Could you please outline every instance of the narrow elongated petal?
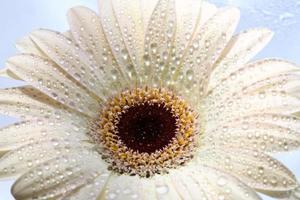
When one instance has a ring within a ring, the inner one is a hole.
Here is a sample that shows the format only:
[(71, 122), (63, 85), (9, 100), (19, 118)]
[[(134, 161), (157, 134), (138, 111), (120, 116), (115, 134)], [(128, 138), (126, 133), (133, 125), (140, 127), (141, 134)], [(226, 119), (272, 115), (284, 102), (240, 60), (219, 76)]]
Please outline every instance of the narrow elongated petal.
[(2, 77), (9, 78), (17, 80), (21, 80), (21, 78), (20, 78), (15, 74), (7, 67), (5, 67), (1, 69), (0, 72), (0, 76)]
[(4, 89), (0, 89), (0, 111), (2, 114), (25, 119), (36, 119), (41, 118), (46, 119), (50, 119), (54, 121), (58, 120), (61, 118), (69, 119), (70, 118), (78, 119), (78, 116), (75, 111), (72, 112), (71, 110), (61, 104), (50, 98), (41, 92), (34, 88), (30, 86), (23, 86), (25, 87), (20, 87)]
[[(127, 82), (123, 83), (125, 84), (131, 81), (136, 82), (136, 67), (137, 60), (136, 53), (132, 46), (128, 46), (129, 44), (128, 35), (123, 34), (124, 28), (119, 22), (117, 16), (117, 12), (113, 5), (113, 1), (104, 1), (102, 6), (102, 10), (100, 12), (101, 23), (106, 37), (111, 50), (117, 62), (120, 67), (120, 71), (124, 77)], [(136, 38), (137, 36), (132, 36), (132, 38), (137, 44)], [(139, 49), (138, 45), (136, 48)], [(134, 60), (134, 56), (135, 58), (136, 60)], [(140, 30), (135, 30), (138, 31)]]
[(73, 132), (68, 132), (64, 131), (66, 132), (62, 132), (58, 135), (49, 136), (44, 138), (40, 138), (40, 140), (32, 141), (27, 144), (5, 154), (0, 160), (0, 178), (6, 177), (17, 176), (34, 167), (48, 160), (74, 151), (78, 151), (83, 150), (85, 146), (79, 143), (80, 139), (79, 138), (63, 139), (66, 135), (71, 135)]
[[(64, 195), (59, 199), (64, 200), (87, 200), (85, 199), (92, 200), (97, 200), (101, 199), (101, 195), (104, 194), (109, 180), (110, 180), (111, 175), (109, 174), (104, 173), (102, 174), (101, 174), (90, 183), (89, 183), (81, 188), (80, 190)], [(111, 194), (107, 196), (113, 197), (115, 196), (113, 192), (112, 194)], [(124, 192), (126, 195), (126, 192), (125, 191), (121, 191), (119, 192)]]
[(80, 120), (69, 119), (62, 123), (58, 121), (42, 120), (35, 120), (19, 122), (0, 129), (0, 151), (7, 151), (15, 149), (27, 144), (53, 137), (59, 137), (68, 139), (69, 138), (75, 138), (78, 140), (88, 140), (87, 134), (88, 130), (87, 126), (88, 122), (83, 118)]
[(294, 113), (299, 111), (300, 107), (300, 100), (297, 98), (287, 94), (285, 91), (276, 91), (272, 92), (264, 93), (259, 93), (251, 95), (238, 96), (234, 96), (227, 101), (220, 103), (218, 99), (206, 101), (204, 102), (204, 106), (207, 108), (206, 119), (210, 127), (216, 127), (221, 124), (224, 124), (225, 121), (231, 120), (251, 114), (256, 114), (272, 110), (273, 113), (290, 114)]
[(80, 112), (83, 112), (91, 116), (94, 116), (98, 113), (95, 113), (95, 108), (99, 108), (99, 104), (95, 98), (91, 95), (83, 88), (77, 85), (76, 82), (71, 79), (61, 72), (59, 68), (49, 60), (39, 57), (32, 55), (24, 55), (15, 56), (9, 59), (7, 64), (11, 70), (24, 80), (31, 84), (51, 97), (61, 103)]
[(100, 199), (109, 199), (112, 197), (117, 200), (129, 199), (133, 198), (137, 199), (150, 200), (156, 200), (157, 198), (155, 192), (156, 194), (155, 185), (153, 179), (149, 179), (141, 178), (137, 176), (119, 175), (113, 175), (108, 182), (106, 189), (103, 193)]
[[(131, 71), (132, 75), (137, 76), (136, 72), (140, 72), (140, 67), (142, 66), (143, 62), (144, 49), (145, 31), (143, 27), (141, 4), (141, 0), (113, 0), (113, 7), (121, 33), (125, 45), (127, 50), (128, 55), (126, 55), (126, 51), (121, 51), (121, 56), (123, 56), (123, 60), (131, 59), (133, 66), (134, 64), (134, 69), (129, 68), (126, 70)], [(137, 78), (139, 77), (135, 77), (135, 79)]]
[(85, 7), (79, 6), (73, 8), (69, 10), (68, 15), (68, 19), (70, 26), (71, 32), (76, 42), (84, 51), (89, 52), (93, 59), (97, 62), (98, 68), (93, 71), (98, 78), (95, 84), (99, 84), (97, 85), (102, 89), (97, 91), (97, 94), (108, 95), (106, 94), (112, 95), (116, 92), (119, 91), (122, 85), (119, 83), (125, 82), (123, 73), (116, 61), (113, 54), (112, 55), (111, 49), (104, 33), (100, 18), (98, 16), (95, 12)]
[(209, 19), (215, 15), (218, 10), (218, 7), (217, 9), (216, 5), (206, 2), (207, 1), (202, 1), (201, 9), (201, 13), (199, 14), (201, 14), (200, 18), (199, 27), (204, 26)]
[(221, 56), (214, 67), (216, 69), (212, 73), (210, 80), (209, 87), (212, 88), (216, 87), (223, 79), (227, 77), (232, 73), (244, 65), (252, 58), (262, 49), (266, 46), (271, 39), (273, 34), (270, 30), (266, 29), (251, 29), (241, 33), (233, 37), (229, 42), (226, 47)]
[(27, 54), (33, 54), (42, 57), (47, 57), (45, 53), (39, 49), (39, 48), (29, 36), (25, 36), (25, 37), (19, 40), (16, 44), (16, 48), (17, 48), (19, 52)]
[[(22, 53), (29, 54), (33, 54), (42, 57), (47, 57), (47, 56), (38, 46), (30, 37), (31, 36), (25, 36), (16, 43), (16, 47), (19, 52)], [(67, 32), (63, 33), (66, 37), (72, 39), (72, 35), (71, 35), (70, 31), (65, 31)]]
[(153, 12), (148, 25), (145, 37), (144, 74), (142, 74), (145, 78), (147, 83), (151, 83), (155, 86), (161, 86), (161, 76), (166, 73), (170, 63), (171, 49), (174, 44), (176, 27), (176, 23), (175, 0), (160, 0), (156, 6), (155, 10)]
[[(13, 185), (12, 192), (14, 196), (17, 200), (21, 199), (24, 200), (37, 198), (38, 199), (42, 199), (57, 198), (61, 196), (76, 190), (93, 181), (101, 174), (107, 174), (106, 164), (100, 159), (98, 154), (83, 150), (79, 154), (79, 151), (55, 158), (39, 165), (34, 168), (26, 173), (16, 181), (17, 182)], [(43, 184), (45, 180), (47, 180), (47, 184)], [(85, 163), (89, 163), (88, 165)]]
[(81, 49), (71, 40), (60, 33), (48, 30), (39, 30), (31, 33), (30, 37), (47, 56), (62, 69), (96, 95), (97, 95), (100, 89), (101, 92), (101, 82), (98, 81), (102, 78), (98, 77), (95, 71), (100, 70), (98, 65), (93, 57), (89, 56), (89, 52), (86, 52)]
[(282, 164), (271, 157), (261, 152), (244, 149), (230, 148), (210, 148), (205, 149), (201, 150), (197, 156), (199, 163), (203, 163), (206, 165), (217, 168), (230, 174), (237, 177), (251, 187), (263, 192), (270, 193), (285, 193), (290, 190), (291, 190), (297, 186), (297, 182), (293, 174), (285, 167)]
[[(192, 41), (188, 47), (188, 49), (182, 60), (177, 68), (173, 78), (176, 81), (180, 81), (182, 84), (178, 84), (179, 90), (184, 92), (189, 93), (189, 99), (193, 99), (195, 101), (204, 95), (210, 74), (212, 70), (214, 62), (217, 60), (225, 46), (233, 34), (239, 19), (239, 11), (234, 8), (227, 8), (218, 11), (215, 15), (208, 20), (207, 21), (204, 26), (199, 27), (199, 28), (194, 35)], [(184, 79), (180, 80), (181, 75), (183, 75)]]
[(203, 163), (198, 166), (187, 167), (187, 168), (178, 172), (170, 173), (171, 180), (179, 194), (186, 199), (212, 200), (219, 199), (240, 199), (259, 200), (260, 198), (251, 188), (244, 184), (238, 179), (230, 175), (223, 172), (223, 170), (217, 170), (217, 169), (204, 166), (205, 163)]
[(242, 121), (238, 121), (236, 118), (236, 122), (222, 126), (221, 127), (211, 131), (207, 131), (206, 135), (204, 137), (203, 142), (207, 145), (215, 146), (219, 148), (226, 147), (230, 147), (243, 148), (247, 146), (248, 149), (264, 151), (265, 152), (280, 152), (294, 150), (300, 148), (299, 130), (294, 130), (287, 128), (285, 128), (275, 124), (274, 125), (257, 121), (251, 122), (246, 119)]
[(299, 200), (300, 198), (300, 187), (297, 187), (296, 189), (292, 191), (290, 195), (287, 199), (288, 200)]
[[(221, 79), (222, 84), (218, 84), (211, 92), (208, 98), (218, 98), (220, 103), (225, 102), (225, 99), (231, 99), (233, 95), (238, 95), (242, 96), (254, 91), (257, 89), (261, 92), (268, 88), (276, 86), (276, 80), (281, 87), (291, 81), (299, 80), (296, 75), (292, 76), (294, 73), (299, 72), (299, 67), (292, 63), (287, 62), (282, 60), (274, 59), (263, 60), (254, 62), (246, 65), (229, 74), (222, 81)], [(265, 87), (263, 89), (262, 85)], [(275, 81), (274, 79), (277, 77)]]
[(144, 29), (144, 31), (146, 31), (148, 27), (150, 19), (156, 6), (159, 1), (160, 0), (151, 0), (153, 1), (145, 0), (140, 0), (141, 3), (142, 17)]
[(280, 113), (273, 113), (270, 109), (270, 111), (258, 113), (248, 113), (248, 115), (242, 116), (244, 117), (238, 116), (235, 118), (230, 119), (226, 120), (226, 119), (220, 124), (217, 126), (213, 125), (215, 124), (208, 123), (206, 127), (207, 132), (209, 133), (214, 130), (214, 128), (220, 130), (224, 127), (228, 127), (227, 128), (241, 125), (249, 123), (254, 123), (252, 124), (259, 123), (263, 123), (267, 124), (274, 125), (292, 130), (293, 131), (298, 131), (300, 128), (300, 122), (299, 117), (292, 115), (287, 115)]
[(176, 34), (175, 43), (176, 53), (179, 58), (183, 55), (193, 36), (199, 25), (200, 21), (205, 21), (202, 17), (202, 13), (206, 8), (206, 3), (202, 3), (202, 1), (186, 0), (188, 1), (177, 1), (175, 2), (176, 10), (176, 22), (177, 20), (176, 29)]

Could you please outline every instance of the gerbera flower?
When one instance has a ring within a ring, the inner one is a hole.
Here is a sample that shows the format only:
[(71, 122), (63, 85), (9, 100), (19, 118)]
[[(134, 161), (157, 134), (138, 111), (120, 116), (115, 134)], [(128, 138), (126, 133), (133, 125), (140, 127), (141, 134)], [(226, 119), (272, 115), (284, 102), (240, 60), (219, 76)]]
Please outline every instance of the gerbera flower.
[(299, 111), (300, 102), (295, 91), (299, 88), (298, 66), (280, 59), (267, 59), (248, 63), (250, 59), (268, 43), (273, 33), (266, 29), (252, 29), (233, 36), (239, 17), (239, 11), (235, 8), (216, 8), (213, 4), (192, 0), (102, 0), (100, 4), (100, 16), (85, 7), (73, 7), (68, 14), (70, 31), (63, 33), (46, 30), (36, 30), (17, 44), (21, 54), (8, 59), (7, 67), (1, 74), (25, 81), (26, 86), (0, 90), (1, 113), (21, 118), (18, 123), (2, 128), (0, 136), (0, 177), (18, 177), (11, 191), (16, 199), (150, 199), (207, 199), (211, 200), (236, 199), (260, 199), (256, 191), (279, 198), (287, 197), (298, 185), (294, 175), (278, 161), (272, 158), (268, 153), (288, 151), (299, 148), (299, 120), (295, 114)]

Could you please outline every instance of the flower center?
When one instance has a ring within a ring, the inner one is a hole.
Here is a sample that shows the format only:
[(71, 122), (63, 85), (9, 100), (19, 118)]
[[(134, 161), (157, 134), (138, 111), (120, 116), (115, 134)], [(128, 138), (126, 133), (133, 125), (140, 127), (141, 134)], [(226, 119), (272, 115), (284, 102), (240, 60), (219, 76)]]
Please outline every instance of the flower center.
[(176, 118), (172, 112), (168, 109), (162, 105), (158, 104), (152, 104), (146, 103), (139, 105), (135, 105), (124, 111), (120, 116), (119, 121), (116, 126), (117, 128), (117, 134), (127, 147), (135, 151), (139, 152), (152, 153), (156, 151), (161, 149), (169, 144), (175, 136), (177, 127)]
[(123, 174), (138, 175), (142, 177), (150, 177), (157, 173), (167, 173), (169, 169), (178, 167), (184, 164), (192, 158), (196, 143), (195, 114), (188, 106), (186, 102), (168, 90), (153, 88), (154, 89), (142, 88), (138, 88), (131, 91), (125, 91), (111, 99), (102, 111), (100, 115), (100, 120), (96, 121), (96, 125), (91, 135), (99, 145), (99, 152), (110, 165), (110, 169), (118, 173)]

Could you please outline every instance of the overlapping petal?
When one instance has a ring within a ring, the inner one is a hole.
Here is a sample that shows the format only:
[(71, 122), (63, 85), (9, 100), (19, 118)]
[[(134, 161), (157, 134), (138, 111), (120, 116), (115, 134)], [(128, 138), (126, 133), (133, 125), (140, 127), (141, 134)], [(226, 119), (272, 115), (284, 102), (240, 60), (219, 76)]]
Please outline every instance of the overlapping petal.
[(286, 195), (289, 191), (294, 189), (297, 185), (297, 181), (295, 177), (286, 167), (276, 160), (260, 151), (256, 150), (248, 150), (247, 146), (245, 146), (249, 144), (246, 144), (237, 148), (231, 147), (215, 147), (211, 146), (202, 149), (197, 156), (198, 162), (218, 169), (224, 171), (229, 174), (238, 178), (249, 186), (267, 194), (276, 196), (281, 195)]
[(79, 151), (84, 150), (85, 147), (92, 146), (87, 144), (80, 144), (80, 138), (71, 137), (68, 139), (64, 139), (65, 136), (73, 133), (71, 132), (63, 131), (58, 134), (51, 136), (46, 137), (33, 140), (26, 144), (5, 154), (0, 161), (0, 178), (6, 177), (17, 176), (42, 163), (48, 160), (76, 151), (81, 152)]
[(95, 112), (95, 108), (99, 108), (100, 104), (95, 97), (73, 80), (64, 73), (50, 60), (44, 58), (29, 54), (21, 54), (23, 55), (14, 56), (8, 60), (7, 64), (12, 71), (28, 83), (32, 85), (40, 90), (57, 101), (73, 109), (91, 116), (98, 115)]
[(108, 174), (105, 163), (100, 159), (98, 154), (85, 150), (79, 149), (68, 154), (54, 158), (37, 166), (20, 177), (13, 186), (12, 191), (15, 198), (24, 200), (31, 199), (58, 199), (67, 193), (71, 193), (92, 182), (102, 174)]

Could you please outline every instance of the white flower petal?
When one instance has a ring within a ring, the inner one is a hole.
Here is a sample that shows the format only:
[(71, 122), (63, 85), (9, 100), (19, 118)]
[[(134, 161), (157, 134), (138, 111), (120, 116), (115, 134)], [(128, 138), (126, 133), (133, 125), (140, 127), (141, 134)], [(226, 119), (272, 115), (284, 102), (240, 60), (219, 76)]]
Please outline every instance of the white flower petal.
[(297, 186), (297, 182), (295, 176), (284, 166), (280, 162), (265, 154), (261, 152), (257, 151), (248, 150), (244, 148), (216, 148), (208, 147), (210, 148), (202, 149), (197, 156), (198, 162), (212, 167), (217, 168), (230, 174), (237, 177), (251, 187), (259, 191), (275, 195), (285, 194), (288, 191), (293, 189)]
[[(143, 25), (142, 17), (141, 2), (140, 0), (113, 0), (113, 6), (116, 18), (119, 25), (119, 31), (120, 31), (125, 44), (124, 48), (128, 49), (128, 56), (124, 50), (119, 53), (123, 56), (123, 60), (128, 60), (130, 55), (132, 63), (136, 69), (127, 69), (132, 71), (132, 73), (136, 73), (143, 64), (144, 47), (145, 31)], [(139, 78), (138, 76), (134, 79)]]
[[(187, 93), (189, 99), (193, 99), (193, 102), (198, 101), (201, 96), (205, 95), (204, 91), (205, 92), (210, 74), (213, 68), (214, 63), (220, 55), (221, 52), (231, 37), (236, 27), (237, 23), (239, 19), (239, 10), (235, 8), (228, 8), (220, 10), (212, 17), (206, 22), (204, 26), (199, 27), (199, 28), (194, 35), (192, 41), (189, 46), (180, 64), (177, 68), (173, 78), (176, 81), (179, 88), (177, 90)], [(180, 77), (184, 77), (181, 81)]]
[(101, 87), (101, 89), (97, 91), (97, 95), (101, 94), (105, 96), (107, 94), (112, 95), (117, 92), (123, 87), (124, 87), (123, 82), (125, 82), (122, 72), (120, 68), (117, 64), (115, 59), (112, 53), (102, 27), (101, 22), (97, 14), (91, 10), (85, 7), (78, 6), (71, 9), (68, 13), (68, 19), (70, 26), (71, 31), (74, 38), (77, 44), (86, 52), (90, 52), (93, 57), (96, 61), (99, 67), (94, 72), (98, 78), (95, 84), (99, 86), (96, 87)]
[(82, 187), (80, 190), (70, 194), (69, 195), (65, 195), (61, 197), (61, 200), (99, 200), (101, 195), (105, 190), (107, 184), (110, 178), (110, 175), (108, 174), (101, 174), (90, 183)]
[(197, 1), (193, 0), (182, 1), (180, 0), (176, 0), (175, 5), (176, 3), (176, 16), (177, 20), (176, 33), (176, 41), (175, 46), (178, 59), (182, 59), (182, 56), (189, 50), (188, 48), (194, 36), (196, 30), (199, 30), (200, 27), (204, 26), (207, 21), (217, 12), (217, 7), (214, 5), (207, 2), (201, 0)]
[[(127, 46), (126, 42), (129, 36), (122, 33), (122, 29), (124, 28), (119, 22), (116, 15), (117, 14), (114, 9), (113, 2), (110, 0), (108, 1), (104, 1), (102, 6), (102, 10), (100, 13), (101, 22), (104, 32), (109, 44), (111, 50), (115, 58), (118, 63), (120, 71), (125, 80), (124, 83), (124, 87), (129, 86), (133, 87), (135, 85), (131, 85), (130, 82), (131, 81), (135, 82), (136, 78), (136, 69), (137, 65), (133, 58), (138, 59), (135, 54), (135, 50), (131, 47)], [(141, 37), (139, 36), (132, 36), (134, 41), (136, 37)], [(139, 38), (140, 41), (143, 38)], [(133, 49), (133, 52), (129, 51)], [(139, 49), (138, 45), (136, 48)]]
[(47, 120), (34, 120), (19, 122), (0, 129), (0, 151), (7, 151), (18, 148), (24, 145), (38, 141), (43, 140), (50, 137), (59, 137), (67, 139), (84, 140), (88, 140), (87, 132), (89, 131), (88, 126), (88, 121), (83, 118), (81, 120), (77, 120), (71, 119), (70, 120), (64, 119), (64, 122), (55, 121)]
[(238, 95), (242, 96), (259, 89), (262, 91), (266, 88), (274, 87), (273, 84), (276, 86), (281, 86), (280, 89), (283, 90), (282, 86), (290, 81), (299, 80), (299, 75), (292, 77), (293, 73), (299, 72), (299, 67), (292, 63), (286, 61), (275, 59), (267, 59), (248, 64), (244, 66), (229, 74), (220, 81), (223, 82), (219, 84), (214, 87), (208, 97), (214, 99), (218, 99), (219, 103), (223, 103), (227, 100), (232, 98), (233, 95)]
[(199, 27), (204, 26), (207, 21), (212, 17), (215, 15), (218, 10), (218, 8), (213, 4), (209, 3), (205, 1), (202, 1), (201, 9), (201, 13)]
[(25, 37), (21, 39), (16, 43), (16, 47), (19, 52), (29, 54), (33, 54), (42, 57), (47, 57), (45, 53), (40, 50), (39, 48), (29, 36), (25, 36)]
[(21, 78), (20, 78), (15, 74), (7, 67), (5, 67), (1, 69), (0, 72), (0, 76), (2, 77), (9, 78), (17, 80), (21, 80)]
[(33, 85), (54, 99), (69, 107), (73, 109), (87, 114), (93, 116), (97, 115), (97, 108), (99, 108), (99, 102), (90, 94), (83, 88), (77, 85), (76, 82), (71, 79), (61, 72), (59, 68), (49, 60), (44, 59), (33, 55), (25, 55), (21, 55), (15, 56), (9, 59), (7, 64), (11, 70), (24, 80)]
[[(175, 4), (176, 8), (176, 19), (177, 23), (176, 26), (176, 34), (175, 43), (176, 53), (178, 57), (183, 54), (190, 42), (193, 37), (193, 35), (200, 23), (200, 21), (202, 22), (206, 19), (202, 18), (204, 17), (205, 10), (212, 4), (206, 3), (202, 3), (202, 0), (197, 1), (193, 0), (188, 0), (184, 1), (180, 0), (176, 0)], [(205, 17), (207, 16), (206, 14)]]
[(58, 157), (43, 163), (37, 166), (33, 169), (29, 171), (19, 178), (13, 186), (12, 191), (15, 198), (24, 200), (31, 199), (55, 199), (61, 196), (66, 194), (71, 193), (92, 182), (98, 177), (102, 174), (108, 174), (107, 167), (105, 163), (101, 159), (98, 153), (83, 150), (79, 151), (74, 151), (70, 154)]
[(84, 117), (74, 111), (72, 111), (66, 107), (52, 99), (36, 89), (30, 86), (25, 86), (21, 87), (12, 88), (4, 89), (0, 89), (0, 113), (2, 114), (25, 119), (40, 119), (38, 118), (54, 120), (52, 121), (60, 120), (61, 118), (68, 119), (80, 120), (79, 116), (84, 119)]
[[(30, 37), (31, 36), (26, 36), (16, 42), (16, 47), (19, 52), (27, 54), (33, 54), (42, 57), (47, 57), (47, 55), (42, 51), (41, 50), (37, 45)], [(71, 39), (72, 37), (70, 31), (68, 31), (62, 34), (66, 35), (65, 36)]]
[(210, 99), (203, 102), (203, 106), (207, 109), (205, 115), (205, 119), (203, 118), (200, 120), (205, 120), (208, 127), (212, 128), (216, 128), (220, 125), (224, 125), (228, 121), (252, 114), (264, 113), (272, 110), (273, 113), (290, 114), (300, 111), (300, 100), (297, 98), (287, 94), (283, 91), (273, 91), (271, 92), (254, 94), (252, 95), (234, 96), (229, 100), (224, 102), (220, 102), (218, 98)]
[(231, 123), (226, 124), (216, 129), (211, 131), (207, 131), (202, 141), (206, 146), (215, 146), (219, 148), (226, 147), (234, 147), (242, 149), (246, 147), (253, 150), (258, 150), (266, 152), (280, 152), (294, 150), (300, 148), (300, 132), (297, 130), (293, 130), (274, 124), (263, 123), (257, 120), (253, 122), (251, 122), (246, 119), (240, 120), (236, 119), (236, 121)]
[(80, 138), (70, 137), (67, 139), (62, 139), (68, 135), (72, 134), (72, 132), (60, 132), (57, 136), (42, 138), (39, 140), (32, 141), (27, 144), (9, 152), (4, 155), (0, 160), (0, 178), (6, 177), (17, 176), (30, 169), (44, 162), (53, 158), (73, 152), (79, 152), (85, 148), (91, 145), (85, 144), (80, 144)]
[(217, 63), (214, 67), (215, 69), (212, 73), (210, 79), (209, 87), (212, 88), (216, 87), (222, 80), (238, 69), (245, 64), (252, 58), (262, 49), (266, 46), (271, 39), (273, 34), (270, 30), (262, 28), (258, 29), (251, 29), (241, 33), (235, 36), (230, 40), (222, 54), (222, 56), (218, 59)]
[(150, 0), (152, 1), (146, 0), (140, 0), (141, 2), (142, 19), (143, 21), (144, 30), (146, 33), (147, 27), (148, 29), (149, 22), (154, 10), (157, 5), (159, 0)]
[(158, 175), (154, 176), (155, 185), (156, 195), (158, 200), (182, 200), (183, 198), (183, 196), (181, 196), (175, 187), (173, 182), (172, 181), (170, 176), (166, 174), (164, 175)]
[(38, 30), (31, 33), (30, 37), (46, 55), (63, 70), (70, 75), (76, 80), (96, 95), (102, 90), (102, 86), (100, 81), (102, 77), (98, 77), (95, 71), (100, 70), (100, 68), (95, 60), (92, 56), (89, 56), (89, 52), (84, 51), (77, 46), (74, 42), (60, 33), (48, 30)]
[(299, 200), (300, 198), (300, 186), (296, 188), (296, 189), (292, 191), (290, 195), (286, 200)]
[(240, 180), (235, 178), (230, 175), (222, 172), (224, 170), (219, 170), (201, 165), (206, 163), (203, 163), (197, 166), (186, 167), (182, 170), (174, 171), (170, 175), (172, 182), (180, 195), (183, 199), (192, 200), (205, 200), (228, 199), (237, 199), (258, 200), (260, 199), (258, 195), (250, 188), (242, 183)]
[(151, 179), (141, 178), (137, 176), (120, 175), (116, 174), (111, 177), (110, 178), (106, 187), (106, 190), (101, 194), (103, 195), (99, 198), (102, 199), (108, 199), (125, 200), (134, 199), (153, 200), (157, 199), (155, 192), (155, 188), (154, 181)]
[(143, 74), (141, 75), (145, 77), (146, 83), (149, 83), (156, 87), (157, 87), (165, 83), (161, 80), (165, 80), (164, 76), (168, 76), (169, 60), (171, 57), (171, 49), (174, 44), (176, 27), (176, 21), (175, 0), (160, 0), (156, 6), (155, 10), (153, 12), (148, 25), (145, 36), (145, 50), (144, 63)]

